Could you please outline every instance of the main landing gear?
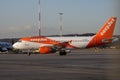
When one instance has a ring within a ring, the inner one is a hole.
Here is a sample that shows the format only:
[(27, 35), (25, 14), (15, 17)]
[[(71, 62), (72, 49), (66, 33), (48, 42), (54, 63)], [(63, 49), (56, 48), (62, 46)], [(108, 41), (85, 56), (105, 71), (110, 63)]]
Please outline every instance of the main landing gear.
[(62, 56), (67, 55), (67, 52), (64, 50), (63, 50), (59, 52), (59, 55)]
[(68, 55), (66, 54), (71, 52), (71, 50), (70, 50), (60, 50), (59, 53), (60, 56)]

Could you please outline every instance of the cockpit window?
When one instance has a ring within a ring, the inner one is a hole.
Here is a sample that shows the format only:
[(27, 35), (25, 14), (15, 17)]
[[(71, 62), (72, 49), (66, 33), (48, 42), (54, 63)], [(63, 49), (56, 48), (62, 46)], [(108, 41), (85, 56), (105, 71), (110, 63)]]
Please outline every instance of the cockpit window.
[(18, 40), (18, 42), (22, 42), (22, 40)]

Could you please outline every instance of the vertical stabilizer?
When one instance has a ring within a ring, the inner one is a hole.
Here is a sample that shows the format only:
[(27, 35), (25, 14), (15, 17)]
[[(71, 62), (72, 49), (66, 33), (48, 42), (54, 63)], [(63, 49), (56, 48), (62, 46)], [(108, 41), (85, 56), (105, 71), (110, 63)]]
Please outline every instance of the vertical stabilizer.
[(104, 44), (110, 43), (112, 40), (112, 38), (115, 26), (117, 18), (118, 17), (112, 17), (108, 19), (108, 20), (101, 28), (97, 33), (92, 39), (89, 43), (87, 47), (87, 48), (95, 46), (98, 46)]
[(107, 38), (112, 38), (115, 26), (115, 25), (117, 18), (116, 17), (112, 17), (108, 19), (108, 20), (98, 32), (96, 35), (96, 37)]

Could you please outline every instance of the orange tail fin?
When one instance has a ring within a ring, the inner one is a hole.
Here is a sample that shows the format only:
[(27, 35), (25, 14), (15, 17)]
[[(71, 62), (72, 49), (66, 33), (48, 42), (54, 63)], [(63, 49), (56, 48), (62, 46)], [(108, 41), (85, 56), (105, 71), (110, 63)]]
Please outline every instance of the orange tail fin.
[(118, 17), (112, 17), (108, 19), (108, 20), (98, 32), (96, 35), (96, 37), (103, 38), (101, 39), (106, 38), (108, 39), (109, 37), (109, 39), (112, 38), (115, 26), (115, 25), (117, 18)]
[(98, 46), (103, 44), (110, 43), (112, 38), (115, 26), (115, 25), (117, 18), (118, 17), (112, 17), (108, 19), (108, 20), (103, 26), (92, 39), (89, 43), (87, 47), (87, 48), (95, 46)]

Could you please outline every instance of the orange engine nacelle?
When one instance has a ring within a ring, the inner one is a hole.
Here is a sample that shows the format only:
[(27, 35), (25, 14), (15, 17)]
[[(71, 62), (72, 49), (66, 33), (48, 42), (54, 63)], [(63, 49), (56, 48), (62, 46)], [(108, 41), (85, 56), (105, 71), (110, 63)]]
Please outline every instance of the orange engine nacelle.
[(51, 47), (47, 46), (43, 46), (45, 47), (40, 47), (39, 52), (40, 50), (40, 54), (47, 54), (51, 52)]

